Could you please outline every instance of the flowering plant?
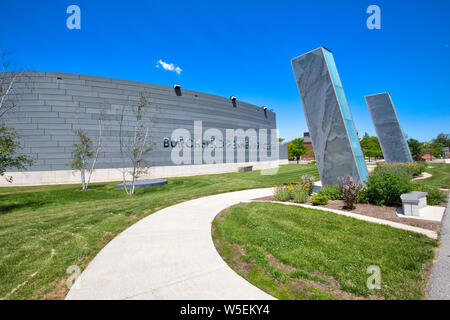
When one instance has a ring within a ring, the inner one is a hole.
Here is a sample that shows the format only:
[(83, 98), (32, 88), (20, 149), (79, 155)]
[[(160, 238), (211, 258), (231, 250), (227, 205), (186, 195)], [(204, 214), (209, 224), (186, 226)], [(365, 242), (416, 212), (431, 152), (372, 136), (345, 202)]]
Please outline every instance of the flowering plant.
[(351, 176), (352, 175), (347, 174), (347, 175), (338, 178), (339, 185), (341, 189), (342, 198), (344, 202), (347, 209), (352, 210), (355, 208), (355, 203), (357, 202), (359, 189), (360, 189), (360, 185), (359, 181)]
[(309, 175), (302, 175), (300, 179), (300, 186), (310, 195), (312, 194), (314, 186), (314, 182), (315, 178), (313, 176)]

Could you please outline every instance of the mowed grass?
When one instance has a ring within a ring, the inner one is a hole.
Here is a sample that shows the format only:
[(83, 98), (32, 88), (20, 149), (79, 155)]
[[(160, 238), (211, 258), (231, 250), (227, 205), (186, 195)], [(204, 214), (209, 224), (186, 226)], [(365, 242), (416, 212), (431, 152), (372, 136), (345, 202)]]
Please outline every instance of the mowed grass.
[(311, 174), (319, 178), (316, 165), (286, 165), (281, 167), (276, 175), (263, 175), (258, 171), (246, 173), (234, 173), (177, 178), (169, 179), (169, 183), (164, 186), (137, 190), (135, 196), (127, 197), (122, 189), (114, 189), (115, 183), (91, 184), (89, 191), (79, 191), (81, 185), (60, 185), (29, 187), (0, 187), (0, 299), (20, 299), (63, 298), (67, 292), (66, 281), (69, 276), (66, 271), (69, 266), (76, 265), (83, 269), (102, 248), (114, 237), (122, 231), (142, 218), (162, 208), (187, 200), (208, 195), (251, 188), (268, 187), (284, 183), (297, 182), (302, 174)]
[[(397, 229), (317, 210), (281, 204), (255, 202), (232, 207), (218, 215), (213, 223), (213, 238), (220, 254), (231, 267), (249, 281), (276, 298), (283, 299), (425, 299), (426, 274), (434, 257), (434, 249), (437, 245), (437, 241), (420, 234)], [(369, 290), (366, 284), (368, 277), (367, 268), (374, 265), (381, 269), (381, 289)]]
[(427, 167), (426, 172), (432, 174), (432, 177), (421, 180), (417, 180), (424, 183), (428, 185), (439, 187), (439, 188), (450, 189), (450, 164), (429, 163), (432, 168), (428, 168)]

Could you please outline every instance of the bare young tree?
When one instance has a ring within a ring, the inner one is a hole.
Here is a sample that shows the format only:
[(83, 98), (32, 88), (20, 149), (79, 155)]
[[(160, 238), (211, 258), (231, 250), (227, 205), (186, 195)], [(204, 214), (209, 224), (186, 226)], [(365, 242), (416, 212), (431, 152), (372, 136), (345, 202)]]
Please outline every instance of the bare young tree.
[[(141, 92), (136, 106), (132, 110), (135, 118), (134, 131), (124, 131), (125, 107), (122, 110), (120, 121), (120, 131), (119, 135), (120, 153), (123, 162), (122, 171), (123, 183), (124, 189), (127, 195), (133, 195), (135, 191), (135, 184), (137, 179), (148, 172), (150, 168), (150, 162), (146, 159), (146, 155), (153, 149), (153, 144), (149, 136), (149, 129), (148, 125), (153, 121), (153, 117), (145, 118), (144, 116), (146, 112), (145, 108), (149, 106), (148, 97), (145, 93)], [(127, 177), (130, 176), (131, 180), (127, 186)], [(128, 166), (130, 163), (131, 167)]]
[(88, 165), (88, 163), (93, 156), (94, 152), (93, 151), (93, 147), (91, 138), (87, 134), (84, 130), (75, 130), (74, 133), (78, 141), (74, 142), (73, 156), (72, 161), (70, 164), (71, 168), (75, 170), (80, 171), (82, 187), (82, 190), (87, 190), (86, 177), (86, 172)]
[(15, 95), (15, 86), (16, 82), (20, 77), (24, 76), (25, 72), (18, 67), (10, 57), (11, 53), (5, 50), (0, 46), (0, 61), (1, 65), (0, 80), (0, 119), (9, 111), (15, 107), (16, 96)]
[(95, 167), (99, 154), (99, 153), (102, 148), (102, 129), (103, 125), (102, 123), (104, 115), (103, 111), (100, 115), (99, 120), (99, 130), (97, 138), (97, 142), (95, 147), (95, 151), (94, 158), (92, 162), (91, 166), (89, 170), (89, 175), (86, 186), (87, 188), (89, 184), (92, 176), (92, 174), (94, 171)]

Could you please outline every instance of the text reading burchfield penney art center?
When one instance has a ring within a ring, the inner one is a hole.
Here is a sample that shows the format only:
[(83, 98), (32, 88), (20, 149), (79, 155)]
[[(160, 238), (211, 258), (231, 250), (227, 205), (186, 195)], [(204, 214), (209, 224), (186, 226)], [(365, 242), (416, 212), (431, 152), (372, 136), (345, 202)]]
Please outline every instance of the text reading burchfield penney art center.
[(172, 147), (171, 159), (174, 164), (211, 164), (228, 163), (252, 161), (274, 161), (279, 159), (278, 136), (278, 129), (270, 129), (270, 137), (268, 140), (268, 130), (265, 128), (258, 129), (250, 128), (244, 131), (243, 129), (225, 129), (225, 133), (226, 139), (224, 140), (222, 131), (217, 128), (208, 128), (203, 134), (202, 121), (194, 121), (194, 135), (193, 139), (188, 129), (180, 128), (173, 131), (170, 140), (168, 137), (164, 138), (163, 144), (165, 148)]

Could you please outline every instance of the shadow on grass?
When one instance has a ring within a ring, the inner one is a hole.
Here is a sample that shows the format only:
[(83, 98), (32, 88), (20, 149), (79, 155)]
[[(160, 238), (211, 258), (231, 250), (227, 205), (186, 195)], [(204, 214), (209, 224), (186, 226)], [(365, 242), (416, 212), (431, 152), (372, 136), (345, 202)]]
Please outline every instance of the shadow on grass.
[(121, 191), (108, 184), (96, 184), (91, 186), (86, 190), (82, 190), (76, 186), (72, 186), (57, 190), (37, 189), (28, 192), (0, 194), (0, 214), (5, 214), (13, 212), (17, 210), (29, 208), (33, 210), (48, 206), (52, 206), (69, 205), (73, 203), (79, 203), (100, 200), (117, 199), (122, 195)]
[(28, 202), (18, 203), (4, 204), (0, 204), (0, 215), (6, 214), (11, 212), (12, 211), (23, 208), (29, 208), (36, 209), (42, 206), (44, 203), (40, 201), (26, 201)]

